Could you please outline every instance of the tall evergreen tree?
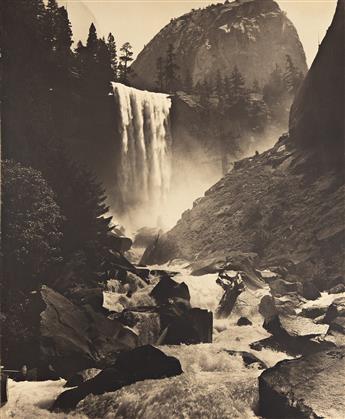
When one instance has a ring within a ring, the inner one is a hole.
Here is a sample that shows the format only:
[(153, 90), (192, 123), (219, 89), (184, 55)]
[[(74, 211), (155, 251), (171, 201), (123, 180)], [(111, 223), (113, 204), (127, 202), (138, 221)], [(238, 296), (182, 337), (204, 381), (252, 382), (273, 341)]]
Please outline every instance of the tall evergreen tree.
[(298, 69), (293, 62), (293, 61), (290, 55), (286, 55), (286, 69), (283, 77), (286, 87), (288, 91), (291, 95), (295, 95), (303, 79), (303, 75)]
[(130, 72), (130, 68), (129, 66), (130, 64), (133, 60), (133, 53), (131, 43), (127, 42), (122, 45), (122, 46), (120, 50), (121, 54), (119, 58), (120, 62), (119, 70), (120, 76), (120, 82), (127, 85), (129, 83), (128, 76)]
[(173, 44), (170, 43), (167, 50), (166, 57), (165, 66), (166, 88), (168, 92), (174, 92), (178, 88), (179, 78), (178, 73), (179, 67), (176, 62), (176, 56), (174, 50)]
[(118, 64), (117, 49), (115, 39), (112, 33), (109, 33), (107, 40), (107, 45), (109, 53), (111, 63), (112, 75), (112, 79), (117, 82), (118, 76)]
[(156, 80), (156, 86), (159, 92), (161, 92), (165, 91), (165, 86), (166, 88), (165, 81), (165, 64), (163, 59), (160, 55), (157, 59), (156, 64), (156, 75), (157, 73)]

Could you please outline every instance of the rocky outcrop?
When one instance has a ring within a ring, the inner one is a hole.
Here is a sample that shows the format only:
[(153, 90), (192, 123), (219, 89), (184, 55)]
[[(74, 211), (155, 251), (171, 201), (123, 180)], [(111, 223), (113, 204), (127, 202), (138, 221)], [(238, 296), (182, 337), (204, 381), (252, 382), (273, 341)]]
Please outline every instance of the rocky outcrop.
[(106, 392), (112, 392), (130, 384), (147, 379), (156, 379), (175, 376), (183, 373), (179, 360), (173, 357), (167, 356), (161, 351), (153, 346), (148, 345), (139, 347), (131, 351), (125, 352), (120, 355), (112, 367), (105, 369), (95, 377), (82, 383), (79, 387), (64, 392), (58, 397), (53, 406), (53, 410), (70, 410), (76, 407), (77, 403), (90, 394), (102, 394)]
[(137, 335), (131, 330), (116, 320), (110, 320), (102, 314), (93, 310), (91, 306), (86, 305), (82, 310), (66, 298), (50, 288), (43, 286), (41, 292), (41, 296), (46, 308), (41, 312), (40, 334), (37, 338), (40, 342), (40, 359), (46, 363), (51, 364), (56, 372), (63, 377), (68, 377), (73, 373), (106, 361), (110, 362), (115, 353), (134, 348), (137, 344)]
[(251, 84), (256, 78), (261, 85), (265, 82), (276, 64), (285, 66), (286, 54), (290, 55), (298, 68), (304, 73), (307, 69), (304, 52), (297, 33), (292, 23), (280, 9), (276, 2), (269, 0), (237, 0), (232, 2), (220, 3), (192, 11), (176, 19), (172, 19), (145, 47), (131, 66), (133, 73), (131, 82), (136, 87), (152, 90), (156, 88), (156, 63), (159, 56), (164, 57), (169, 44), (173, 44), (182, 82), (189, 73), (194, 84), (205, 79), (215, 80), (218, 71), (224, 76), (230, 74), (236, 64)]
[[(333, 92), (336, 87), (331, 74), (338, 74), (340, 66), (344, 75), (344, 66), (339, 51), (343, 46), (342, 28), (344, 24), (343, 13), (344, 0), (340, 0), (335, 18), (321, 46), (312, 68), (311, 75), (304, 85), (291, 113), (290, 135), (283, 135), (273, 148), (261, 154), (236, 162), (234, 169), (207, 191), (203, 197), (198, 199), (192, 209), (185, 211), (175, 227), (161, 237), (148, 251), (147, 261), (162, 263), (174, 258), (195, 259), (201, 260), (215, 256), (225, 258), (230, 251), (257, 252), (265, 266), (282, 257), (292, 262), (289, 274), (298, 274), (304, 282), (311, 281), (321, 290), (329, 289), (331, 284), (342, 275), (344, 270), (345, 230), (343, 215), (345, 210), (344, 195), (344, 176), (330, 167), (326, 171), (319, 158), (315, 158), (313, 147), (301, 148), (298, 143), (298, 138), (303, 136), (303, 130), (316, 129), (325, 136), (325, 150), (321, 151), (315, 142), (315, 151), (322, 157), (334, 152), (332, 144), (328, 149), (327, 141), (343, 138), (343, 124), (339, 123), (338, 112), (343, 106), (343, 93), (339, 94), (340, 105), (331, 99), (332, 93), (327, 94), (327, 112), (323, 114), (324, 98), (312, 94), (318, 89), (318, 85), (311, 82), (317, 77), (323, 85), (321, 92)], [(317, 120), (317, 125), (312, 118), (300, 118), (304, 110), (296, 111), (306, 100), (313, 110), (310, 114)], [(330, 57), (329, 63), (322, 57)], [(343, 83), (338, 81), (340, 91)], [(338, 156), (344, 156), (339, 150)], [(321, 138), (319, 134), (314, 138)], [(308, 129), (306, 120), (310, 125)]]
[(316, 58), (292, 106), (290, 116), (290, 130), (291, 138), (300, 149), (314, 151), (313, 159), (317, 159), (322, 163), (332, 166), (337, 165), (343, 170), (344, 158), (344, 104), (345, 90), (344, 65), (345, 53), (344, 40), (345, 34), (344, 30), (345, 24), (345, 0), (339, 0), (333, 21), (324, 39), (321, 44)]
[(264, 371), (259, 378), (259, 397), (260, 415), (266, 418), (289, 418), (298, 419), (339, 417), (339, 412), (345, 412), (345, 348), (322, 352), (298, 359), (281, 361), (275, 366)]

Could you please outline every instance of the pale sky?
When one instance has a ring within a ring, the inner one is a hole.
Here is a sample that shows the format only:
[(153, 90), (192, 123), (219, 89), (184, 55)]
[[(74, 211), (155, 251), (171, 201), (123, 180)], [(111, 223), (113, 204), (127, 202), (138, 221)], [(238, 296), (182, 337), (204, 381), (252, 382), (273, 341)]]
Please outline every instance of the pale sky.
[[(99, 36), (106, 36), (111, 31), (115, 36), (118, 46), (127, 41), (131, 42), (135, 54), (139, 53), (144, 46), (152, 39), (155, 34), (169, 22), (171, 18), (177, 17), (188, 12), (193, 8), (205, 7), (209, 4), (216, 3), (221, 1), (196, 0), (86, 0), (59, 0), (60, 4), (67, 6), (75, 41), (81, 39), (85, 41), (90, 23), (94, 22)], [(309, 67), (315, 56), (318, 46), (318, 39), (322, 39), (331, 22), (336, 6), (336, 0), (276, 0), (282, 10), (286, 11), (289, 18), (295, 26), (298, 32), (306, 54)]]

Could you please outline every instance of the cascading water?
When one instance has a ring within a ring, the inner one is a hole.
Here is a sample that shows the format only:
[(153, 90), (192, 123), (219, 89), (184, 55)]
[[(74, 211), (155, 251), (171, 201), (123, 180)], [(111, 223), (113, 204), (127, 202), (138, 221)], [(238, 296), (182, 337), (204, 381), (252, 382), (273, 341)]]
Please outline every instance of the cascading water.
[(121, 137), (121, 156), (117, 174), (118, 186), (122, 201), (122, 206), (126, 215), (125, 221), (133, 227), (141, 226), (149, 223), (154, 226), (158, 226), (160, 217), (169, 192), (171, 175), (171, 155), (172, 139), (170, 129), (169, 115), (171, 106), (171, 100), (166, 94), (143, 91), (117, 83), (113, 83), (114, 96), (119, 106), (119, 129)]

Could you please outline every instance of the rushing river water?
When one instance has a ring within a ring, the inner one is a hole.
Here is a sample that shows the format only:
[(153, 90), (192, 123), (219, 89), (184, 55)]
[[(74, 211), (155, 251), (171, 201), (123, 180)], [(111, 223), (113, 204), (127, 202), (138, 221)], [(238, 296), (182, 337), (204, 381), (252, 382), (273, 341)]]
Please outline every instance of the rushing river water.
[[(181, 362), (184, 374), (176, 377), (158, 380), (148, 380), (125, 387), (118, 391), (98, 396), (89, 396), (78, 405), (77, 411), (67, 417), (114, 418), (132, 419), (137, 418), (155, 419), (178, 418), (256, 418), (255, 409), (258, 399), (258, 377), (262, 372), (255, 363), (246, 368), (240, 356), (230, 356), (224, 349), (250, 351), (249, 344), (270, 335), (262, 328), (262, 318), (258, 312), (257, 306), (261, 298), (269, 290), (264, 288), (255, 291), (247, 290), (239, 297), (234, 310), (229, 319), (214, 320), (213, 344), (169, 346), (159, 348), (167, 354), (177, 357)], [(56, 382), (32, 383), (28, 382), (15, 383), (10, 381), (10, 401), (5, 409), (8, 417), (26, 418), (41, 417), (66, 417), (66, 415), (49, 413), (47, 409), (51, 403), (63, 389), (64, 380)], [(216, 284), (217, 275), (211, 274), (198, 277), (191, 276), (188, 270), (176, 265), (167, 268), (182, 272), (173, 279), (186, 282), (191, 293), (191, 304), (196, 307), (206, 308), (214, 312), (223, 293), (221, 287)], [(270, 367), (288, 356), (284, 353), (277, 352), (265, 349), (255, 354)], [(241, 315), (249, 317), (254, 325), (240, 327), (235, 324)]]

